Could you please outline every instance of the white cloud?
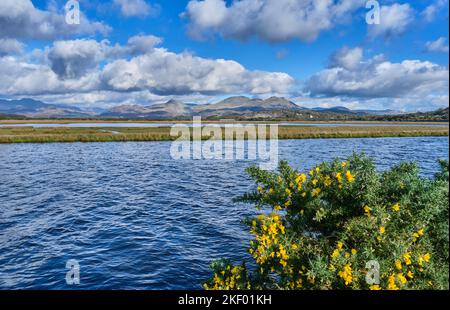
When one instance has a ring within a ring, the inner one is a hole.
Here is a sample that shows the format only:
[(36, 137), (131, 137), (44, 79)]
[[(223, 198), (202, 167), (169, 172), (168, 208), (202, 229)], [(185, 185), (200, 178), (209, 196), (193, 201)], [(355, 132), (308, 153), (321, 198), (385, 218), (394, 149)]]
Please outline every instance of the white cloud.
[(358, 109), (363, 110), (371, 109), (374, 110), (391, 110), (399, 112), (432, 111), (449, 106), (449, 98), (448, 94), (434, 95), (430, 94), (425, 96), (414, 96), (402, 98), (359, 98), (337, 97), (301, 97), (292, 98), (291, 100), (302, 106), (309, 108), (319, 107), (328, 108), (339, 106), (345, 107), (354, 110)]
[(287, 74), (275, 72), (250, 71), (237, 62), (230, 60), (201, 58), (188, 53), (177, 54), (162, 48), (153, 47), (162, 41), (156, 37), (143, 35), (130, 38), (126, 46), (112, 46), (105, 40), (100, 42), (86, 39), (62, 41), (56, 41), (51, 47), (33, 52), (25, 57), (15, 57), (9, 56), (0, 58), (0, 93), (6, 95), (46, 95), (70, 93), (87, 93), (103, 91), (126, 93), (146, 91), (158, 96), (187, 95), (201, 95), (245, 93), (254, 94), (288, 93), (295, 80)]
[(435, 0), (432, 4), (428, 5), (421, 13), (422, 17), (424, 18), (426, 22), (433, 22), (440, 11), (443, 11), (448, 12), (448, 8), (446, 8), (447, 4), (448, 4), (448, 0)]
[(164, 41), (159, 37), (151, 35), (136, 35), (138, 36), (133, 36), (129, 38), (127, 44), (124, 46), (117, 44), (109, 49), (107, 52), (108, 55), (114, 57), (125, 57), (130, 55), (133, 56), (144, 54), (149, 52), (153, 50), (155, 46), (159, 45)]
[(81, 77), (90, 71), (95, 71), (99, 63), (104, 57), (105, 43), (93, 40), (79, 39), (81, 40), (59, 41), (54, 42), (53, 46), (48, 53), (48, 59), (50, 62), (51, 69), (62, 79), (72, 79)]
[[(315, 74), (308, 80), (306, 88), (313, 96), (338, 96), (360, 98), (391, 98), (422, 97), (434, 94), (444, 94), (448, 93), (448, 88), (449, 80), (448, 76), (449, 72), (448, 68), (427, 61), (411, 60), (405, 60), (399, 63), (392, 63), (380, 55), (367, 60), (362, 60), (356, 65), (349, 67), (345, 67), (339, 64), (323, 70)], [(354, 53), (353, 49), (347, 49), (348, 53)]]
[(81, 20), (79, 25), (70, 25), (66, 23), (65, 16), (52, 11), (45, 11), (37, 9), (30, 0), (0, 0), (0, 38), (8, 38), (48, 40), (52, 40), (56, 38), (63, 38), (78, 34), (94, 34), (98, 32), (103, 33), (109, 32), (110, 28), (102, 23), (89, 21), (84, 15), (81, 15)]
[(18, 54), (22, 53), (24, 46), (24, 44), (14, 39), (1, 39), (0, 37), (0, 57), (3, 56), (11, 54)]
[(225, 0), (191, 0), (182, 16), (189, 20), (188, 33), (193, 37), (199, 39), (210, 33), (218, 33), (225, 37), (241, 40), (245, 40), (255, 37), (265, 41), (276, 42), (297, 39), (308, 42), (316, 39), (322, 31), (331, 29), (337, 24), (345, 20), (349, 14), (364, 7), (365, 1), (359, 0), (326, 1), (306, 0), (246, 0), (234, 1), (227, 7)]
[(155, 5), (151, 5), (143, 0), (114, 0), (114, 4), (120, 7), (121, 12), (123, 16), (130, 17), (135, 16), (140, 17), (144, 17), (150, 15), (156, 15), (159, 11), (159, 7)]
[(356, 47), (358, 48), (351, 48), (345, 47), (335, 52), (331, 57), (330, 62), (330, 67), (341, 67), (350, 70), (354, 69), (359, 65), (361, 61), (363, 56), (363, 52), (362, 48)]
[(51, 47), (47, 48), (43, 51), (39, 50), (33, 52), (33, 56), (42, 63), (48, 63), (53, 72), (57, 74), (60, 79), (72, 79), (79, 78), (91, 72), (98, 71), (100, 62), (105, 61), (107, 62), (118, 58), (134, 56), (145, 54), (153, 50), (155, 46), (161, 43), (162, 39), (158, 37), (150, 35), (137, 35), (129, 38), (126, 45), (121, 45), (117, 44), (112, 47), (107, 39), (100, 42), (92, 39), (79, 39), (73, 40), (55, 41)]
[(428, 41), (425, 46), (426, 46), (426, 50), (430, 52), (437, 52), (448, 53), (449, 51), (449, 46), (450, 45), (446, 44), (447, 40), (445, 37), (441, 37), (434, 41)]
[(396, 3), (389, 6), (381, 6), (380, 11), (380, 24), (374, 24), (368, 25), (368, 34), (369, 38), (373, 39), (377, 37), (382, 37), (386, 39), (403, 34), (407, 29), (409, 25), (413, 22), (414, 18), (414, 11), (409, 4), (398, 4)]
[(64, 80), (59, 78), (58, 76), (48, 65), (25, 62), (15, 57), (8, 56), (0, 58), (0, 93), (3, 95), (31, 95), (54, 94), (61, 94), (71, 92), (80, 93), (90, 91), (99, 85), (98, 73), (94, 72), (76, 79), (68, 79)]
[(221, 59), (207, 59), (194, 56), (188, 53), (176, 54), (161, 48), (157, 48), (146, 54), (135, 57), (130, 60), (117, 60), (105, 66), (102, 77), (105, 84), (112, 89), (119, 91), (127, 91), (147, 89), (156, 94), (176, 94), (199, 93), (208, 94), (231, 93), (251, 93), (258, 94), (263, 93), (288, 92), (294, 81), (290, 76), (284, 73), (253, 71), (246, 70), (242, 65), (234, 61)]

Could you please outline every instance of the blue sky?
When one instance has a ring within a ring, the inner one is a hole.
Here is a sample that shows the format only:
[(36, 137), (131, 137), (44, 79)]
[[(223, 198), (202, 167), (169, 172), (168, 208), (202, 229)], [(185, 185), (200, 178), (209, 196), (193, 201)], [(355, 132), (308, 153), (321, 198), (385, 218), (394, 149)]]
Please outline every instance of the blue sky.
[[(31, 97), (47, 101), (83, 105), (88, 107), (127, 104), (149, 104), (163, 102), (171, 98), (194, 102), (213, 102), (221, 98), (234, 95), (245, 95), (254, 97), (285, 96), (304, 106), (322, 106), (341, 105), (353, 108), (389, 108), (397, 110), (430, 110), (448, 105), (448, 0), (378, 1), (380, 8), (380, 25), (366, 25), (366, 1), (356, 0), (322, 1), (300, 0), (141, 0), (79, 1), (82, 18), (79, 28), (59, 24), (65, 15), (64, 6), (68, 1), (56, 0), (2, 0), (0, 7), (0, 23), (18, 23), (0, 30), (0, 61), (4, 61), (4, 69), (0, 71), (0, 96), (8, 98)], [(148, 44), (150, 36), (159, 40), (153, 45), (133, 53), (130, 38), (139, 37), (138, 44)], [(48, 80), (50, 85), (40, 87), (33, 79)], [(12, 21), (7, 17), (14, 4), (16, 18)], [(28, 31), (14, 31), (12, 26), (23, 28), (31, 27)], [(8, 73), (7, 67), (26, 69)], [(232, 62), (221, 63), (221, 59)]]

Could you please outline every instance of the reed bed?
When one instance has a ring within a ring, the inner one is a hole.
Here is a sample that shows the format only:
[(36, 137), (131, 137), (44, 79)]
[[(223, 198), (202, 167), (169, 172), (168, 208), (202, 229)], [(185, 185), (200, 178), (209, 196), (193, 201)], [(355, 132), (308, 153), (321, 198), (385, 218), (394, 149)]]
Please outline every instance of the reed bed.
[[(126, 141), (172, 141), (179, 137), (170, 135), (170, 127), (149, 128), (127, 127), (109, 127), (95, 128), (91, 127), (77, 128), (49, 127), (44, 128), (22, 127), (0, 127), (0, 143), (41, 143), (64, 142), (103, 142)], [(425, 126), (364, 126), (352, 127), (348, 126), (332, 127), (286, 126), (280, 126), (278, 134), (279, 139), (307, 139), (330, 138), (343, 138), (398, 137), (437, 136), (449, 136), (449, 127), (434, 127)], [(203, 139), (210, 139), (210, 136), (204, 136)], [(245, 139), (249, 139), (246, 134)]]

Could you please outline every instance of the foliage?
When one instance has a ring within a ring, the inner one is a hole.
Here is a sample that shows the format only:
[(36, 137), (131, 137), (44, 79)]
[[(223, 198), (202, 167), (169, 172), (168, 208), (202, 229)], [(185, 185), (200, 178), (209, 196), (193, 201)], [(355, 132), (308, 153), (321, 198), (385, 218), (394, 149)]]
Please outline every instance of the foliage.
[[(285, 162), (280, 163), (278, 173), (263, 171), (256, 167), (249, 168), (248, 173), (256, 181), (257, 189), (237, 199), (242, 202), (255, 204), (262, 214), (245, 220), (255, 238), (250, 241), (249, 252), (255, 260), (257, 268), (250, 273), (244, 266), (236, 267), (224, 260), (211, 264), (215, 275), (203, 285), (208, 289), (436, 289), (449, 289), (448, 271), (449, 247), (448, 162), (441, 162), (442, 170), (434, 179), (422, 178), (415, 163), (402, 163), (383, 173), (377, 172), (372, 161), (363, 154), (354, 154), (347, 160), (320, 163), (306, 174), (293, 169)], [(365, 281), (371, 267), (366, 265), (370, 261), (378, 261), (380, 268), (379, 284)]]

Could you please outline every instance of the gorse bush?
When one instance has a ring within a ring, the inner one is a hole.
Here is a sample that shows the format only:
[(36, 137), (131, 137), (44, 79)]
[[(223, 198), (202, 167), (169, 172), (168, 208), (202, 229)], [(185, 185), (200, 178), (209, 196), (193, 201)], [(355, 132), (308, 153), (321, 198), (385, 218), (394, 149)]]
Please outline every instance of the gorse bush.
[(235, 266), (228, 260), (222, 259), (211, 264), (214, 274), (203, 286), (207, 289), (389, 289), (449, 289), (449, 243), (448, 162), (441, 162), (442, 170), (432, 179), (421, 177), (414, 163), (402, 163), (383, 173), (377, 172), (372, 161), (363, 154), (354, 154), (345, 161), (337, 160), (321, 163), (305, 174), (291, 168), (286, 162), (281, 162), (277, 173), (265, 171), (253, 166), (247, 170), (256, 183), (256, 190), (239, 198), (240, 202), (255, 204), (262, 214), (245, 220), (254, 237), (249, 246), (249, 252), (255, 260), (255, 266), (250, 273), (245, 264)]

